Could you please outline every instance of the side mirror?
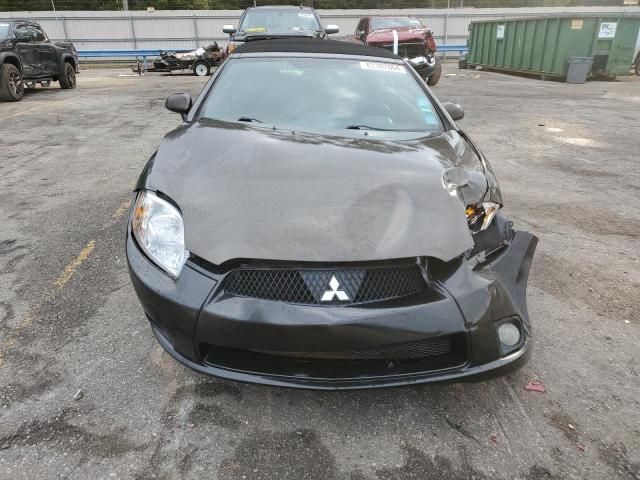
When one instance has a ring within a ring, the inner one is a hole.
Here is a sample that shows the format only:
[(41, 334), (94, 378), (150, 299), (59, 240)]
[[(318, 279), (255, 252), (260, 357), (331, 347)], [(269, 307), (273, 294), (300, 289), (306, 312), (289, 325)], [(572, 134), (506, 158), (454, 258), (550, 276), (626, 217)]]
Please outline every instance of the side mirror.
[(464, 118), (464, 111), (463, 107), (458, 104), (450, 102), (444, 102), (442, 105), (450, 116), (454, 121), (460, 120)]
[(168, 110), (181, 114), (183, 120), (186, 120), (186, 116), (192, 105), (192, 99), (190, 95), (186, 93), (178, 93), (170, 96), (166, 99), (165, 106)]
[(364, 42), (366, 38), (366, 35), (364, 30), (362, 30), (358, 32), (358, 37), (360, 40)]
[(236, 26), (228, 24), (227, 25), (223, 25), (223, 33), (225, 33), (231, 35), (237, 32)]
[(336, 25), (327, 25), (324, 30), (326, 34), (334, 34), (339, 33), (339, 27)]

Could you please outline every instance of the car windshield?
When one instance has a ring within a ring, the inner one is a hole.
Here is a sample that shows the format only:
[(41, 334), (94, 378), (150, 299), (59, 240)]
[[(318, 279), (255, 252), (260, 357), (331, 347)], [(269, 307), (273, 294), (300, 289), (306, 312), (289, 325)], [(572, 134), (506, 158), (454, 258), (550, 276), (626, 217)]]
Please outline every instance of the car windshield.
[(200, 111), (200, 117), (233, 122), (243, 122), (254, 126), (349, 137), (367, 135), (377, 139), (419, 138), (441, 132), (443, 127), (430, 99), (408, 68), (403, 64), (369, 60), (297, 57), (285, 58), (266, 57), (262, 58), (230, 58), (216, 79)]
[(7, 23), (0, 23), (0, 39), (8, 38), (9, 30), (10, 25)]
[(321, 29), (320, 25), (316, 17), (311, 11), (296, 9), (257, 9), (247, 11), (239, 28), (239, 32), (250, 33), (261, 33), (265, 32), (278, 33), (289, 33), (297, 31), (317, 31)]
[(371, 24), (371, 30), (376, 30), (396, 28), (412, 27), (413, 28), (422, 28), (424, 27), (419, 19), (413, 18), (373, 18)]

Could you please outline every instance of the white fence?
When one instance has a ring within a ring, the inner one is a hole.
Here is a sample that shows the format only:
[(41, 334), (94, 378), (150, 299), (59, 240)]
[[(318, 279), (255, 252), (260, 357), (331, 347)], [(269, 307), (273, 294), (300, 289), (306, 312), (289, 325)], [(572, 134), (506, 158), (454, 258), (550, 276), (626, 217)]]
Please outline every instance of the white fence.
[[(0, 12), (0, 19), (16, 18), (31, 19), (40, 23), (51, 38), (56, 40), (67, 39), (72, 41), (79, 50), (122, 49), (188, 49), (206, 45), (215, 40), (225, 46), (228, 37), (222, 33), (222, 24), (237, 23), (242, 11), (238, 10), (165, 10), (152, 12), (142, 11), (93, 11), (31, 12)], [(362, 16), (381, 15), (415, 15), (433, 30), (436, 40), (442, 44), (460, 44), (466, 42), (469, 23), (474, 20), (497, 18), (507, 18), (568, 13), (574, 14), (599, 13), (611, 15), (640, 14), (640, 7), (540, 7), (536, 8), (496, 8), (480, 9), (470, 8), (448, 9), (318, 10), (324, 24), (338, 24), (341, 33), (337, 37), (353, 32), (358, 21)]]

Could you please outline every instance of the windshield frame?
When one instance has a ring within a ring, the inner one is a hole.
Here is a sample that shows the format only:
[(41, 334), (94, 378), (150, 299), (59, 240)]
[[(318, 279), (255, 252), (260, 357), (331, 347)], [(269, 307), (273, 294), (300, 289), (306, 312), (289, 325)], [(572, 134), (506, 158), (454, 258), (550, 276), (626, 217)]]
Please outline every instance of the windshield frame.
[[(276, 6), (271, 7), (259, 8), (252, 8), (246, 9), (240, 19), (237, 32), (234, 34), (242, 37), (246, 36), (275, 35), (294, 35), (306, 32), (323, 32), (324, 30), (321, 21), (314, 9), (294, 8), (279, 8)], [(285, 31), (273, 30), (267, 30), (263, 32), (249, 32), (242, 30), (242, 26), (247, 16), (254, 12), (262, 12), (260, 11), (284, 12), (308, 13), (314, 17), (317, 23), (317, 29), (313, 30), (289, 30)]]
[[(382, 30), (387, 30), (395, 28), (406, 28), (408, 27), (416, 29), (424, 29), (426, 28), (420, 19), (416, 17), (373, 17), (370, 23), (371, 27), (370, 30), (372, 32)], [(374, 23), (375, 25), (376, 20), (405, 20), (410, 21), (412, 20), (417, 21), (421, 24), (416, 26), (410, 25), (398, 25), (390, 27), (382, 27), (374, 28)]]
[[(202, 113), (203, 108), (217, 81), (231, 62), (227, 61), (232, 59), (255, 58), (265, 59), (270, 58), (298, 58), (341, 59), (387, 63), (406, 66), (408, 74), (412, 75), (418, 87), (422, 90), (429, 100), (442, 126), (442, 133), (452, 130), (459, 130), (451, 119), (440, 102), (430, 90), (408, 62), (401, 59), (397, 59), (364, 55), (345, 55), (322, 53), (278, 52), (261, 52), (259, 53), (233, 53), (213, 74), (193, 103), (185, 121), (191, 123), (203, 118)], [(413, 136), (410, 140), (417, 140), (423, 138), (429, 138), (434, 136), (433, 132), (424, 131), (424, 135)], [(247, 127), (260, 128), (260, 124), (237, 122)], [(350, 133), (359, 132), (361, 136), (365, 131), (351, 130)], [(353, 136), (344, 134), (347, 138)]]

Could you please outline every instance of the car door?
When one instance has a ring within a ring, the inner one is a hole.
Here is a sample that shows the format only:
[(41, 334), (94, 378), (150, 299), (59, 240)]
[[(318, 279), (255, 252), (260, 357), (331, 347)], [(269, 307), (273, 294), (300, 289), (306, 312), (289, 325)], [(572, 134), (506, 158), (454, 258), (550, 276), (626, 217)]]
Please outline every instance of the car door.
[(15, 27), (14, 33), (16, 40), (16, 48), (21, 59), (23, 70), (23, 78), (27, 79), (40, 76), (40, 72), (42, 71), (39, 61), (38, 49), (28, 24), (22, 23), (18, 23)]
[(39, 25), (31, 24), (29, 27), (37, 47), (37, 53), (42, 70), (41, 69), (41, 74), (47, 76), (53, 76), (59, 74), (58, 69), (57, 52), (55, 47), (52, 42), (48, 39), (46, 35)]

